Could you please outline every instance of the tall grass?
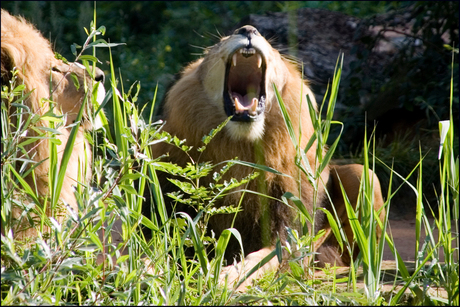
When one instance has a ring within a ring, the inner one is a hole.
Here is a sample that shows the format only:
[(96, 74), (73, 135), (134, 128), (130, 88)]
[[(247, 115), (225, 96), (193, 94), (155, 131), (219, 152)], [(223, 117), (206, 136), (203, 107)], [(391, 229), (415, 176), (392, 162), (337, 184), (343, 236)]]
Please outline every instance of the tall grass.
[[(218, 277), (222, 268), (225, 249), (231, 235), (242, 241), (237, 229), (229, 228), (216, 239), (205, 232), (210, 215), (239, 212), (239, 208), (213, 208), (214, 202), (236, 186), (244, 191), (244, 185), (266, 171), (278, 172), (263, 165), (234, 160), (217, 164), (207, 161), (192, 161), (184, 168), (152, 158), (150, 146), (158, 142), (168, 142), (188, 152), (187, 143), (162, 131), (162, 122), (154, 119), (152, 114), (145, 120), (135, 104), (142, 86), (137, 82), (125, 88), (122, 72), (116, 70), (111, 59), (108, 91), (101, 106), (93, 98), (93, 115), (101, 116), (102, 128), (86, 135), (93, 147), (93, 178), (91, 186), (78, 185), (76, 194), (80, 210), (76, 213), (68, 211), (69, 220), (61, 225), (46, 215), (43, 208), (57, 204), (65, 161), (51, 171), (50, 200), (43, 199), (22, 179), (34, 169), (25, 167), (33, 161), (22, 157), (24, 145), (37, 139), (23, 139), (24, 133), (38, 118), (24, 116), (31, 112), (21, 103), (27, 96), (20, 83), (2, 87), (2, 249), (1, 289), (3, 305), (29, 304), (192, 305), (274, 304), (285, 305), (341, 304), (360, 305), (400, 304), (406, 287), (410, 289), (416, 304), (458, 305), (458, 153), (454, 152), (454, 122), (452, 117), (441, 125), (440, 181), (443, 188), (439, 195), (439, 204), (434, 225), (430, 225), (425, 211), (429, 204), (424, 204), (421, 186), (422, 158), (409, 177), (418, 170), (419, 182), (413, 189), (417, 196), (417, 237), (423, 226), (428, 235), (424, 242), (418, 242), (416, 269), (412, 273), (399, 256), (390, 234), (384, 236), (396, 257), (398, 272), (393, 284), (404, 286), (388, 300), (383, 297), (382, 265), (383, 239), (376, 245), (375, 225), (386, 227), (388, 216), (381, 222), (373, 210), (373, 183), (367, 171), (381, 161), (375, 155), (375, 140), (365, 134), (363, 153), (365, 170), (360, 188), (361, 198), (356, 210), (348, 203), (347, 210), (350, 218), (360, 217), (360, 222), (351, 223), (361, 252), (346, 278), (336, 278), (334, 267), (325, 268), (328, 280), (318, 280), (312, 267), (307, 267), (295, 257), (288, 260), (289, 270), (268, 274), (245, 293), (237, 293), (218, 285)], [(327, 107), (324, 99), (319, 113), (313, 111), (311, 103), (307, 100), (315, 130), (315, 134), (305, 149), (301, 148), (280, 96), (279, 101), (291, 138), (297, 149), (298, 157), (294, 162), (316, 188), (321, 184), (319, 174), (329, 163), (339, 139), (335, 139), (326, 156), (321, 153), (328, 140), (331, 125), (343, 125), (332, 119), (341, 72), (342, 58), (340, 58), (332, 82)], [(41, 216), (38, 238), (26, 245), (12, 237), (11, 205), (30, 198), (37, 205), (34, 210)], [(169, 214), (157, 175), (158, 171), (170, 173), (183, 178), (175, 182), (179, 191), (168, 196), (197, 210), (194, 219), (183, 213)], [(74, 45), (75, 56), (87, 65), (98, 65), (95, 48), (110, 53), (114, 45), (96, 37), (104, 33), (104, 27), (96, 27), (96, 13), (83, 49), (94, 48), (91, 56), (76, 52), (78, 48)], [(302, 257), (312, 257), (311, 246), (321, 233), (316, 236), (305, 226), (303, 234), (289, 228), (288, 245), (278, 247), (269, 257), (275, 257), (283, 249), (300, 251)], [(236, 163), (254, 167), (256, 173), (240, 181), (222, 182), (222, 175)], [(352, 246), (347, 241), (334, 212), (327, 212), (334, 234), (343, 245), (343, 250), (352, 254)], [(286, 194), (281, 201), (294, 203), (304, 224), (314, 224), (314, 215), (310, 216), (301, 202), (290, 194)], [(315, 140), (318, 152), (315, 170), (311, 169), (305, 154)], [(427, 286), (441, 286), (448, 292), (446, 299), (427, 292)], [(224, 122), (204, 137), (202, 151), (227, 122)], [(145, 196), (150, 198), (153, 216), (142, 216), (142, 207), (146, 202)], [(199, 178), (214, 173), (215, 185), (201, 186)], [(385, 204), (389, 212), (392, 197), (398, 191), (390, 185)], [(52, 128), (35, 138), (48, 137), (53, 144), (56, 133)], [(360, 288), (357, 271), (361, 264), (364, 269), (364, 288)], [(114, 119), (109, 122), (102, 110), (110, 105)], [(62, 123), (59, 116), (50, 115), (56, 128)], [(192, 246), (196, 252), (192, 257), (186, 256), (185, 250)], [(50, 236), (42, 236), (45, 224), (50, 227)], [(441, 250), (445, 256), (444, 264), (437, 260)], [(10, 115), (8, 106), (16, 106), (16, 114)], [(433, 236), (433, 228), (439, 228), (438, 239)], [(327, 109), (324, 121), (320, 116), (323, 107)], [(391, 172), (392, 176), (402, 177), (408, 185), (407, 177)], [(140, 228), (145, 228), (149, 233), (148, 240)], [(51, 154), (50, 161), (57, 162), (56, 154)], [(74, 140), (69, 140), (67, 151), (71, 149)], [(214, 248), (214, 258), (207, 255)], [(156, 94), (151, 103), (156, 104)], [(349, 287), (339, 287), (346, 282)]]
[[(296, 164), (312, 184), (315, 190), (315, 196), (313, 202), (313, 217), (305, 211), (303, 204), (297, 200), (296, 204), (300, 212), (312, 225), (304, 235), (311, 237), (315, 241), (319, 236), (327, 234), (321, 232), (317, 234), (313, 233), (316, 211), (320, 210), (326, 213), (333, 234), (336, 238), (343, 252), (350, 254), (351, 259), (353, 259), (353, 246), (347, 240), (334, 207), (332, 205), (333, 213), (316, 205), (316, 199), (320, 184), (326, 184), (320, 181), (322, 172), (329, 164), (340, 138), (341, 132), (332, 144), (324, 156), (323, 152), (327, 145), (331, 124), (344, 125), (340, 122), (332, 120), (339, 86), (343, 62), (343, 54), (338, 59), (331, 87), (325, 120), (320, 119), (328, 92), (325, 96), (319, 112), (316, 112), (308, 96), (307, 97), (309, 111), (315, 132), (305, 148), (300, 148), (299, 143), (294, 133), (291, 123), (282, 99), (275, 87), (277, 98), (292, 140), (297, 149), (298, 157), (295, 161), (302, 161)], [(379, 222), (384, 233), (388, 217), (383, 221), (379, 221), (378, 213), (374, 213), (374, 188), (373, 178), (368, 177), (371, 168), (367, 154), (369, 151), (367, 139), (365, 134), (365, 146), (363, 150), (365, 153), (363, 177), (361, 179), (360, 196), (355, 209), (348, 199), (341, 183), (340, 184), (345, 202), (347, 214), (351, 222), (351, 226), (358, 245), (361, 251), (356, 262), (351, 264), (350, 276), (349, 280), (353, 286), (353, 291), (356, 291), (356, 281), (355, 268), (362, 263), (365, 274), (366, 304), (376, 304), (382, 300), (378, 290), (383, 253), (383, 239), (377, 245), (377, 237), (376, 228)], [(316, 141), (316, 166), (313, 171), (305, 154)], [(332, 295), (333, 301), (340, 303), (341, 297)], [(292, 194), (285, 195), (292, 198)], [(374, 158), (372, 164), (376, 163)]]

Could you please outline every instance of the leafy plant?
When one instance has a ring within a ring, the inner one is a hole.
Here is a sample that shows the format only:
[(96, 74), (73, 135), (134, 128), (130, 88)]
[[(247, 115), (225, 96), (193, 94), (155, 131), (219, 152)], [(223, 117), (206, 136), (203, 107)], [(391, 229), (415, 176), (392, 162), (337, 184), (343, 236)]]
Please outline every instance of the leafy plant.
[[(274, 252), (260, 263), (278, 255), (283, 249), (293, 256), (288, 261), (289, 269), (266, 275), (245, 293), (234, 293), (218, 285), (217, 280), (223, 265), (223, 256), (230, 237), (234, 236), (241, 242), (240, 234), (234, 229), (226, 229), (218, 239), (208, 235), (206, 229), (209, 217), (217, 213), (238, 213), (239, 208), (213, 208), (213, 202), (237, 186), (242, 189), (248, 180), (260, 180), (265, 171), (277, 172), (262, 165), (235, 160), (215, 164), (209, 161), (193, 161), (183, 167), (153, 159), (149, 147), (157, 142), (167, 142), (186, 151), (191, 150), (185, 142), (161, 131), (162, 122), (155, 120), (153, 113), (138, 107), (142, 86), (137, 82), (126, 88), (120, 70), (116, 73), (111, 46), (95, 38), (104, 31), (93, 21), (82, 49), (93, 50), (92, 56), (80, 58), (93, 66), (99, 65), (94, 48), (108, 46), (110, 65), (110, 85), (103, 103), (92, 102), (96, 107), (91, 116), (100, 115), (103, 126), (98, 130), (86, 135), (94, 149), (92, 158), (93, 178), (91, 186), (78, 185), (76, 195), (79, 205), (79, 213), (68, 212), (69, 220), (61, 225), (47, 216), (40, 206), (35, 206), (34, 212), (41, 217), (37, 239), (24, 243), (12, 237), (11, 205), (29, 198), (37, 204), (49, 206), (52, 201), (39, 198), (33, 186), (24, 184), (24, 177), (32, 172), (27, 166), (33, 160), (23, 157), (25, 144), (47, 136), (52, 143), (57, 139), (53, 129), (44, 131), (31, 139), (23, 135), (40, 118), (32, 116), (22, 102), (27, 97), (22, 86), (14, 81), (2, 87), (2, 208), (1, 289), (3, 305), (31, 304), (192, 305), (274, 304), (281, 305), (340, 305), (403, 304), (404, 291), (409, 288), (415, 304), (458, 305), (458, 190), (458, 148), (452, 110), (449, 120), (441, 123), (441, 151), (439, 155), (439, 179), (441, 188), (436, 209), (423, 197), (425, 156), (421, 154), (417, 165), (403, 175), (381, 162), (378, 146), (373, 134), (363, 137), (365, 169), (387, 168), (390, 180), (396, 176), (402, 185), (390, 184), (386, 192), (386, 208), (388, 212), (401, 186), (407, 184), (416, 196), (417, 259), (414, 271), (399, 257), (390, 234), (384, 236), (396, 258), (397, 272), (393, 282), (395, 293), (386, 298), (382, 289), (382, 243), (375, 244), (375, 225), (384, 227), (388, 220), (379, 221), (372, 209), (372, 178), (363, 175), (360, 202), (356, 211), (348, 205), (349, 217), (360, 216), (362, 221), (352, 225), (362, 253), (349, 269), (349, 276), (336, 276), (339, 269), (331, 266), (325, 268), (326, 279), (321, 279), (313, 266), (305, 266), (301, 259), (312, 256), (311, 245), (322, 233), (312, 237), (311, 228), (304, 227), (302, 233), (288, 228), (288, 239), (284, 247), (278, 244)], [(330, 137), (331, 125), (344, 125), (332, 119), (341, 73), (340, 58), (331, 88), (325, 120), (311, 110), (315, 134), (306, 149), (297, 146), (298, 157), (294, 162), (308, 177), (311, 183), (317, 186), (320, 172), (330, 162), (339, 139), (334, 137), (327, 155), (317, 154), (316, 169), (309, 169), (304, 153), (315, 141), (319, 153)], [(194, 218), (182, 213), (169, 215), (156, 171), (174, 175), (180, 180), (173, 180), (179, 191), (168, 195), (196, 211)], [(259, 175), (254, 174), (242, 180), (223, 181), (222, 177), (235, 163), (253, 167)], [(310, 216), (301, 202), (290, 194), (285, 194), (281, 201), (295, 204), (304, 225), (314, 222), (314, 215)], [(351, 252), (351, 245), (347, 241), (332, 211), (328, 215), (335, 237), (342, 242), (344, 252)], [(149, 217), (141, 215), (147, 189), (158, 214)], [(50, 174), (54, 179), (51, 189), (58, 195), (59, 173), (66, 169), (64, 164)], [(224, 122), (203, 138), (202, 151), (225, 124)], [(441, 287), (447, 291), (447, 299), (431, 293), (428, 287)], [(60, 115), (49, 113), (47, 117), (54, 122), (54, 131), (63, 121)], [(285, 111), (284, 118), (294, 144), (299, 144)], [(215, 182), (208, 186), (200, 185), (200, 177), (212, 175)], [(113, 121), (109, 121), (102, 110), (112, 103)], [(360, 265), (364, 267), (364, 290), (358, 287)], [(437, 210), (435, 223), (430, 225), (426, 212)], [(151, 100), (154, 109), (158, 88), (154, 88)], [(196, 253), (190, 257), (186, 256), (186, 251), (192, 245)], [(419, 240), (422, 226), (427, 234), (425, 241)], [(455, 103), (455, 93), (453, 89), (450, 101), (451, 110)], [(409, 179), (414, 174), (418, 175), (415, 185)], [(141, 227), (147, 228), (151, 234), (148, 239)], [(441, 252), (446, 256), (443, 264), (438, 259)], [(48, 236), (43, 235), (45, 226), (49, 227)], [(435, 227), (439, 230), (438, 238), (433, 235)], [(207, 253), (214, 248), (214, 258)], [(7, 106), (15, 106), (14, 112)], [(27, 218), (27, 206), (23, 217)], [(284, 103), (279, 99), (281, 110)]]

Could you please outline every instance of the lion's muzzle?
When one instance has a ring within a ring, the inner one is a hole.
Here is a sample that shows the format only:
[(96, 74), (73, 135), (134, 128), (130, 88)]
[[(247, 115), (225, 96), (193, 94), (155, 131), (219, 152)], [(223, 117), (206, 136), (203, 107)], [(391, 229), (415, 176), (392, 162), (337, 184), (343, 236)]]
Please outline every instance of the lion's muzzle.
[(224, 108), (227, 116), (233, 116), (231, 121), (236, 121), (251, 122), (260, 120), (265, 110), (265, 98), (266, 100), (265, 85), (266, 63), (265, 57), (261, 50), (252, 44), (252, 38), (257, 35), (261, 36), (253, 26), (245, 26), (235, 31), (234, 35), (242, 35), (248, 39), (236, 47), (232, 53), (228, 56), (225, 75), (224, 94), (223, 92), (224, 104)]

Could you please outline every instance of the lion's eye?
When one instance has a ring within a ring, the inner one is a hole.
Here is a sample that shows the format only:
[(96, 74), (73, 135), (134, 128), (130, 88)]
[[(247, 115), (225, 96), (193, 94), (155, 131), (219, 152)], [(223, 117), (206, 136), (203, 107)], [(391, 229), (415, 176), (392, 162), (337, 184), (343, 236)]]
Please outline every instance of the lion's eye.
[(52, 71), (61, 73), (61, 70), (60, 69), (56, 67), (52, 67)]

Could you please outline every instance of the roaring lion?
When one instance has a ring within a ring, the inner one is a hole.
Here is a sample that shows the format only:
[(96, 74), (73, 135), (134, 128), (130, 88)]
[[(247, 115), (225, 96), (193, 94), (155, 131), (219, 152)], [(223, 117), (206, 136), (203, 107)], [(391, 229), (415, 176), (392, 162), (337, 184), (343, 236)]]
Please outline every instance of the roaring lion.
[[(59, 165), (74, 122), (85, 98), (87, 98), (87, 106), (91, 107), (91, 95), (93, 87), (93, 81), (83, 65), (76, 63), (66, 63), (55, 57), (50, 44), (33, 25), (20, 17), (14, 17), (2, 8), (1, 13), (1, 70), (2, 86), (8, 86), (13, 77), (12, 72), (13, 68), (18, 69), (16, 85), (25, 84), (24, 94), (31, 93), (23, 103), (30, 109), (30, 115), (44, 115), (52, 108), (49, 101), (53, 101), (55, 113), (65, 115), (66, 122), (58, 128), (60, 144), (56, 146)], [(82, 121), (77, 133), (72, 153), (68, 163), (60, 196), (61, 201), (71, 206), (74, 210), (78, 210), (77, 202), (74, 194), (75, 188), (79, 183), (79, 178), (84, 184), (89, 183), (91, 176), (91, 148), (83, 133), (93, 127), (88, 117), (87, 108), (85, 108)], [(25, 146), (27, 157), (35, 161), (37, 165), (34, 169), (34, 178), (30, 173), (24, 180), (35, 190), (40, 197), (46, 197), (50, 195), (49, 190), (50, 149), (48, 140), (43, 138)], [(12, 212), (14, 223), (13, 231), (16, 238), (27, 238), (35, 236), (36, 232), (29, 221), (32, 217), (36, 222), (39, 217), (31, 213), (24, 215), (24, 209), (19, 207), (13, 207)], [(40, 136), (36, 131), (50, 126), (47, 120), (41, 119), (27, 130), (27, 137)], [(47, 210), (47, 215), (62, 221), (65, 216), (62, 212), (51, 212)], [(103, 82), (105, 74), (97, 67), (94, 80)], [(98, 98), (104, 98), (103, 86), (98, 86)], [(15, 115), (16, 107), (8, 105), (10, 115)], [(81, 87), (76, 88), (72, 75), (76, 77)], [(85, 82), (89, 90), (85, 92)]]
[[(225, 267), (220, 277), (222, 283), (226, 274), (231, 285), (273, 251), (278, 237), (283, 244), (287, 239), (287, 227), (298, 229), (299, 223), (295, 221), (296, 211), (279, 200), (288, 191), (300, 198), (309, 212), (313, 214), (314, 188), (295, 164), (296, 150), (291, 140), (275, 95), (273, 83), (281, 95), (302, 148), (306, 147), (314, 132), (306, 98), (308, 94), (316, 109), (316, 102), (310, 89), (302, 77), (297, 65), (284, 57), (268, 43), (253, 26), (246, 25), (240, 28), (207, 50), (204, 57), (188, 65), (183, 71), (180, 78), (167, 94), (164, 106), (164, 130), (181, 139), (186, 139), (186, 144), (198, 148), (203, 145), (202, 137), (231, 116), (231, 120), (211, 141), (203, 153), (193, 149), (186, 154), (168, 143), (157, 143), (151, 147), (155, 157), (169, 152), (167, 160), (182, 166), (186, 165), (190, 160), (220, 162), (238, 157), (242, 161), (264, 164), (288, 176), (265, 172), (265, 184), (264, 193), (272, 197), (266, 205), (262, 205), (259, 195), (245, 192), (242, 202), (242, 211), (234, 215), (225, 214), (212, 216), (208, 224), (217, 236), (232, 225), (241, 233), (245, 257), (238, 265)], [(332, 208), (324, 189), (331, 194), (332, 202), (348, 237), (349, 242), (353, 242), (353, 234), (349, 225), (339, 181), (341, 181), (351, 202), (356, 205), (363, 168), (360, 164), (359, 165), (331, 166), (323, 170), (319, 182), (316, 199), (317, 206), (328, 209)], [(330, 263), (345, 266), (351, 262), (347, 251), (341, 251), (324, 213), (317, 211), (314, 232), (324, 229), (326, 234), (314, 244), (319, 264)], [(254, 172), (250, 167), (238, 164), (231, 167), (225, 175), (227, 180), (231, 178), (241, 179)], [(275, 256), (241, 285), (239, 289), (243, 289), (253, 279), (268, 271), (277, 269), (280, 265)], [(380, 218), (384, 217), (385, 212), (378, 178), (371, 172), (374, 183), (375, 210), (380, 210)], [(234, 192), (225, 196), (216, 206), (238, 206), (242, 192)], [(241, 251), (238, 243), (235, 239), (228, 244), (226, 258), (230, 260)], [(315, 171), (316, 142), (306, 153), (311, 169)], [(159, 174), (163, 192), (171, 188), (165, 174)], [(200, 184), (206, 186), (213, 182), (212, 175), (200, 180)], [(257, 181), (251, 181), (246, 189), (258, 191)], [(263, 161), (255, 155), (255, 146), (262, 148)], [(268, 223), (261, 222), (264, 215), (269, 217)], [(263, 238), (262, 233), (268, 233), (270, 238)]]

